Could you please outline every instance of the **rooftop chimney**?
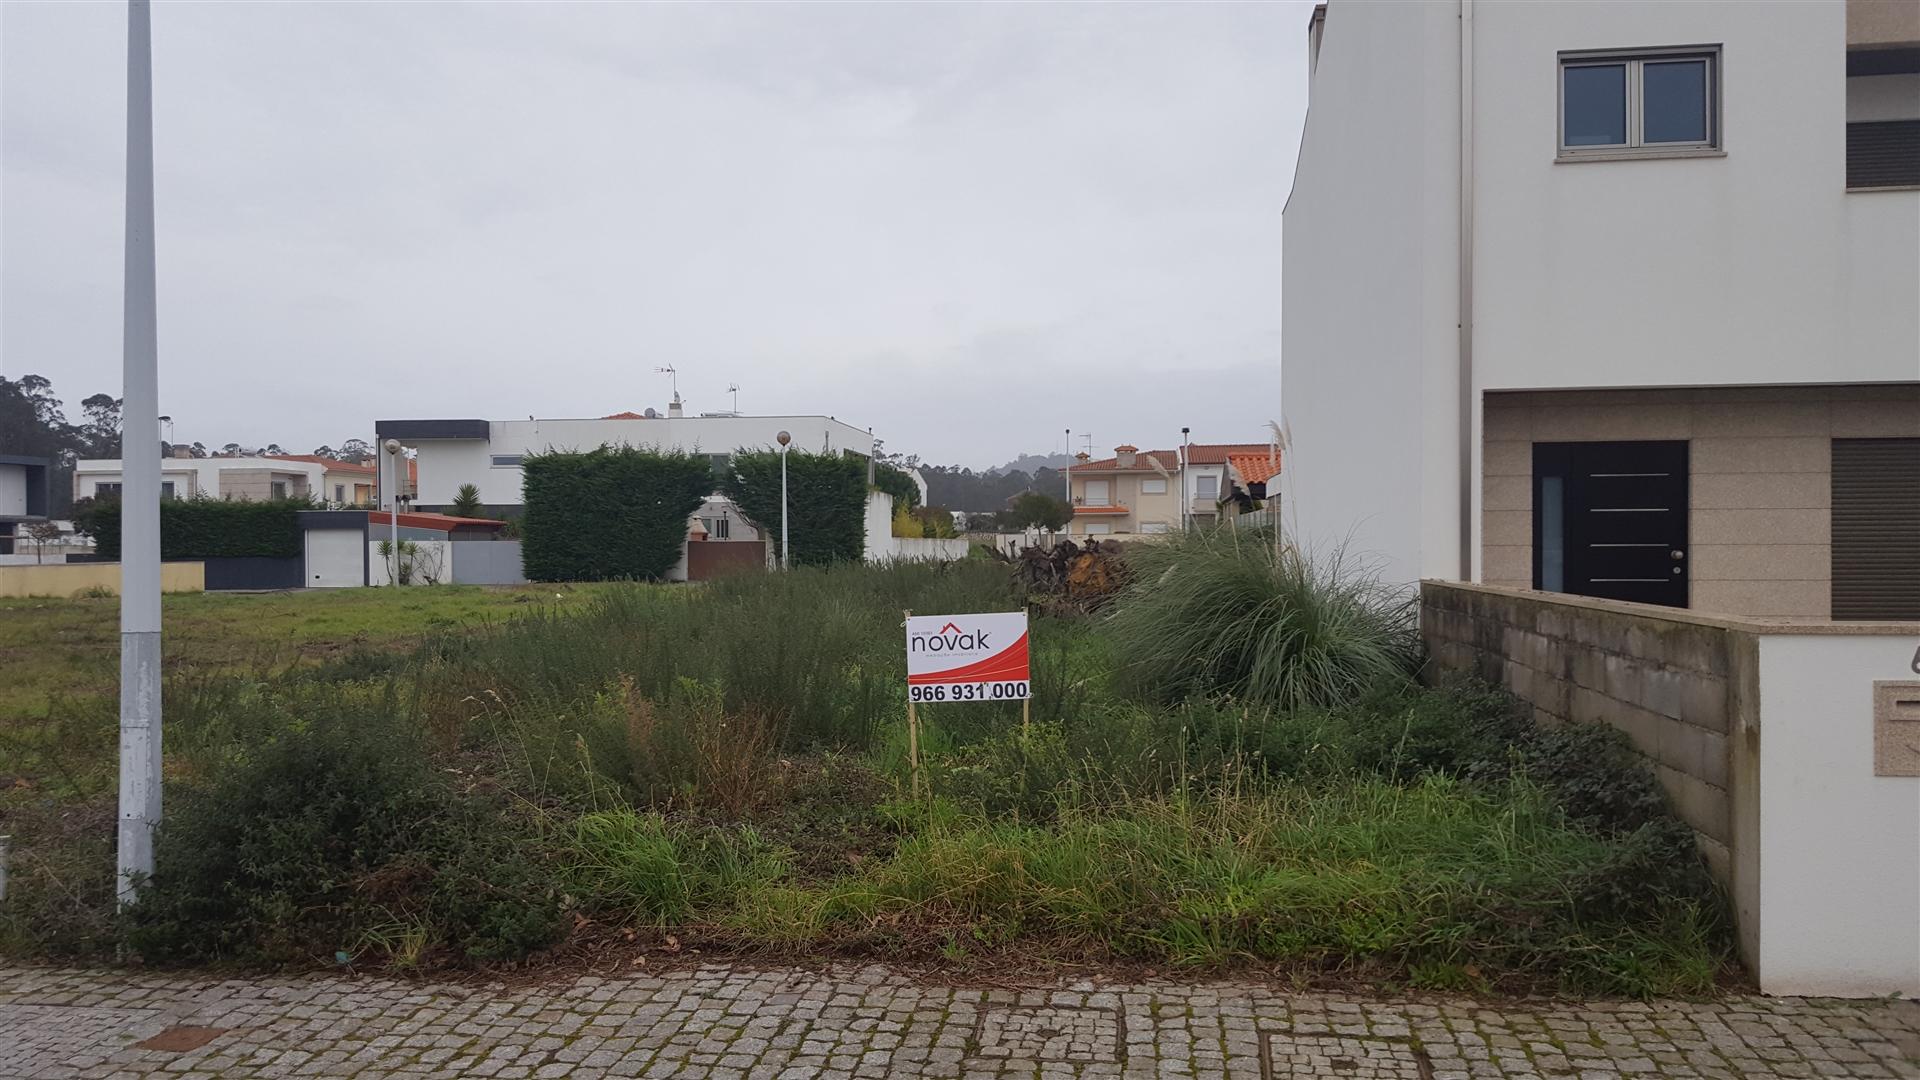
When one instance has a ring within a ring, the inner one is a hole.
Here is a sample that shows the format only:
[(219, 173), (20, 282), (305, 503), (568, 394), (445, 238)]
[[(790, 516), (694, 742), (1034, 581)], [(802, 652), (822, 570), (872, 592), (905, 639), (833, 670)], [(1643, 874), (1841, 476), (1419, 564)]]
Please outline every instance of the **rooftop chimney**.
[(676, 392), (669, 406), (668, 413), (668, 418), (680, 418), (684, 417), (684, 411), (682, 402)]
[(1137, 447), (1130, 445), (1122, 445), (1115, 448), (1116, 464), (1118, 468), (1127, 469), (1134, 468), (1136, 464)]

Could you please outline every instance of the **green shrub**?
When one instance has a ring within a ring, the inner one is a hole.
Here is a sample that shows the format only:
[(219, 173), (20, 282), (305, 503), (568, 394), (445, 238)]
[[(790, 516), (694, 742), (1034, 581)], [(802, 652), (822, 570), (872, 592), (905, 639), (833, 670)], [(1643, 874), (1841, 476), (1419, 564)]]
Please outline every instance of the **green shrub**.
[(296, 725), (238, 753), (203, 782), (172, 785), (167, 818), (156, 834), (156, 872), (126, 916), (126, 943), (153, 964), (238, 960), (296, 964), (353, 954), (394, 934), (413, 937), (415, 949), (475, 960), (515, 959), (554, 941), (561, 931), (560, 904), (526, 824), (479, 797), (459, 794), (429, 762), (417, 738), (395, 730), (381, 718)]
[(1167, 702), (1198, 696), (1229, 696), (1250, 704), (1288, 710), (1336, 705), (1367, 693), (1381, 683), (1406, 682), (1414, 669), (1417, 641), (1411, 604), (1404, 594), (1382, 586), (1366, 570), (1336, 556), (1318, 561), (1290, 547), (1276, 552), (1272, 545), (1243, 538), (1230, 530), (1206, 530), (1133, 547), (1127, 555), (1134, 574), (1109, 625), (1118, 663), (1115, 679), (1143, 699)]
[(685, 452), (605, 446), (589, 452), (555, 452), (528, 456), (524, 463), (523, 559), (526, 576), (537, 581), (652, 580), (662, 578), (681, 558), (690, 516), (714, 490), (710, 458)]
[[(864, 553), (867, 491), (864, 458), (835, 453), (816, 453), (790, 449), (786, 456), (788, 528), (791, 566), (810, 566), (859, 561)], [(746, 518), (777, 544), (782, 530), (781, 453), (741, 449), (733, 455), (724, 489)]]
[[(161, 552), (162, 559), (197, 559), (223, 557), (298, 557), (303, 553), (304, 535), (297, 516), (300, 511), (315, 509), (315, 503), (305, 498), (256, 501), (196, 498), (162, 500), (160, 504)], [(94, 538), (98, 556), (116, 561), (120, 556), (121, 530), (121, 502), (116, 499), (93, 500), (75, 510), (76, 529)]]

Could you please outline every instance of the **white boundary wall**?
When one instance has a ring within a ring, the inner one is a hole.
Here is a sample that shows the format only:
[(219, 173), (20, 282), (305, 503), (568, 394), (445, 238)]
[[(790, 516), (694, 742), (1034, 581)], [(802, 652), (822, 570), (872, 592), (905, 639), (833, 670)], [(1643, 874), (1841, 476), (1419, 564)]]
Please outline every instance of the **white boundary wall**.
[(1920, 680), (1912, 670), (1920, 635), (1784, 634), (1759, 636), (1760, 826), (1760, 985), (1764, 992), (1849, 997), (1920, 994), (1920, 778), (1874, 776), (1873, 682)]

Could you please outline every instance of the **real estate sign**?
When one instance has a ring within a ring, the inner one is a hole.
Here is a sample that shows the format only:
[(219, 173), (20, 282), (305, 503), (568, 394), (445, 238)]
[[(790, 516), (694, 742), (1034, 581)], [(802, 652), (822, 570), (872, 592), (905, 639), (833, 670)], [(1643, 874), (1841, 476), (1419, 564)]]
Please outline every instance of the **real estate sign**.
[(954, 615), (910, 616), (906, 622), (909, 702), (1025, 700), (1030, 696), (1028, 625), (1025, 611)]

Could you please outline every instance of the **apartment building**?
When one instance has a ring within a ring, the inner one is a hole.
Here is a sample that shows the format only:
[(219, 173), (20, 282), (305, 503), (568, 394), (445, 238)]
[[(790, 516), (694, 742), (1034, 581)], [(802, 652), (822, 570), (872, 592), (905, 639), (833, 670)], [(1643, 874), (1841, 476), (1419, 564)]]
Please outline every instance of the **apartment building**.
[(1093, 537), (1165, 534), (1187, 526), (1216, 524), (1221, 518), (1223, 502), (1230, 507), (1266, 497), (1266, 486), (1280, 471), (1280, 452), (1266, 444), (1192, 444), (1183, 449), (1142, 451), (1131, 445), (1117, 446), (1113, 457), (1095, 460), (1083, 452), (1071, 466), (1069, 484), (1074, 515), (1068, 527), (1068, 535)]
[(1310, 105), (1284, 227), (1283, 407), (1290, 425), (1289, 514), (1306, 543), (1374, 554), (1390, 580), (1461, 579), (1753, 616), (1852, 619), (1920, 618), (1920, 3), (1897, 0), (1507, 4), (1335, 2), (1319, 8), (1309, 29)]
[[(380, 420), (375, 428), (380, 445), (394, 439), (408, 450), (417, 476), (416, 509), (446, 511), (463, 484), (476, 486), (488, 516), (515, 516), (524, 508), (522, 464), (527, 456), (545, 452), (592, 450), (604, 445), (680, 450), (712, 455), (718, 465), (738, 449), (776, 449), (778, 432), (789, 432), (791, 449), (815, 452), (844, 452), (871, 457), (875, 440), (870, 432), (825, 416), (748, 416), (731, 413), (687, 416), (677, 401), (664, 416), (653, 411), (625, 412), (597, 418), (504, 420), (464, 419)], [(383, 477), (391, 472), (392, 456), (381, 452), (377, 466)]]

